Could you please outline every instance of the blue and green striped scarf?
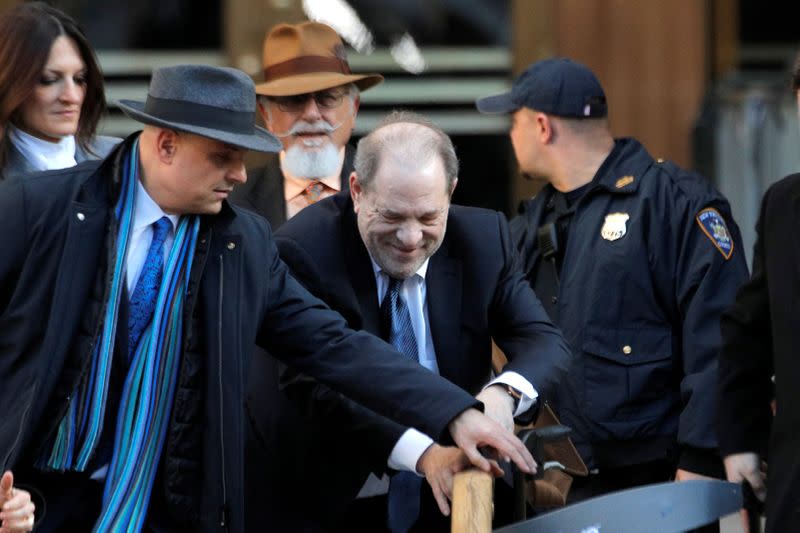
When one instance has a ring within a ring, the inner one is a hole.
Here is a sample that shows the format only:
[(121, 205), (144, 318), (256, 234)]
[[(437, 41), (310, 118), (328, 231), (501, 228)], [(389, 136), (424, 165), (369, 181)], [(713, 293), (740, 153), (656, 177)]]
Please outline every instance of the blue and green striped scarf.
[[(199, 226), (199, 216), (182, 216), (166, 263), (151, 324), (143, 333), (125, 380), (117, 417), (113, 454), (106, 477), (102, 511), (94, 527), (97, 532), (116, 531), (139, 532), (144, 525), (154, 479), (168, 430), (169, 416), (178, 379), (183, 327), (183, 308)], [(113, 273), (99, 340), (92, 355), (91, 366), (72, 395), (64, 418), (60, 422), (52, 447), (39, 464), (50, 470), (84, 472), (97, 449), (103, 428), (120, 302), (125, 275), (126, 252), (132, 228), (139, 168), (137, 138), (126, 157), (123, 167), (121, 193), (115, 211), (118, 228)]]

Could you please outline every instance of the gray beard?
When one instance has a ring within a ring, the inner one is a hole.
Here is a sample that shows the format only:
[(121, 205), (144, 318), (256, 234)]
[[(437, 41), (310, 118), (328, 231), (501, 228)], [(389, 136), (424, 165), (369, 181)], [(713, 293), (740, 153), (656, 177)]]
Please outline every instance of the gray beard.
[(340, 158), (339, 151), (331, 142), (326, 142), (321, 149), (317, 149), (310, 151), (303, 150), (303, 147), (297, 144), (291, 146), (285, 153), (282, 165), (288, 173), (299, 178), (322, 178), (333, 175), (339, 170), (340, 164)]

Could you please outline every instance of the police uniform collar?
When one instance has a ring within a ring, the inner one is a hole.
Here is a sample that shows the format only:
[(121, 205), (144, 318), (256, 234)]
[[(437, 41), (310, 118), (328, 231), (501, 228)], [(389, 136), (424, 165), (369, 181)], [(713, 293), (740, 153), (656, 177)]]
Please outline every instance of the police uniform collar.
[[(600, 188), (609, 192), (620, 194), (632, 194), (638, 190), (639, 178), (653, 162), (652, 158), (637, 140), (630, 138), (622, 138), (614, 140), (614, 146), (593, 177), (584, 195), (590, 194), (593, 190)], [(551, 211), (555, 206), (557, 191), (549, 182), (539, 194), (547, 194), (545, 204), (545, 211)]]
[(614, 147), (593, 178), (593, 182), (598, 186), (612, 193), (625, 194), (632, 194), (638, 190), (640, 178), (650, 165), (654, 163), (652, 157), (640, 143), (632, 138), (615, 139)]
[(547, 188), (543, 192), (546, 196), (545, 211), (548, 212), (555, 210), (558, 217), (572, 213), (575, 211), (578, 201), (591, 191), (594, 187), (591, 181), (571, 191), (563, 192), (556, 190), (552, 185), (548, 184)]

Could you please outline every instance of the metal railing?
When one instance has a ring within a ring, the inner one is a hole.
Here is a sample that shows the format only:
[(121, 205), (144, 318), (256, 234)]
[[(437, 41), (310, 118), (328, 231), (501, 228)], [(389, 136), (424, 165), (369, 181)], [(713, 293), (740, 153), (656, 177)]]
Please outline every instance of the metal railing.
[[(424, 49), (427, 68), (423, 74), (414, 76), (406, 73), (394, 62), (388, 50), (379, 49), (369, 55), (351, 53), (349, 60), (354, 72), (378, 71), (387, 77), (384, 83), (362, 95), (359, 116), (354, 133), (359, 136), (371, 130), (389, 109), (397, 107), (424, 108), (426, 115), (450, 134), (506, 134), (509, 124), (507, 116), (480, 116), (474, 108), (474, 101), (479, 97), (507, 90), (510, 84), (511, 56), (506, 48), (460, 48), (440, 47)], [(226, 56), (219, 50), (179, 51), (157, 51), (123, 50), (119, 51), (99, 51), (98, 55), (106, 80), (106, 94), (109, 105), (109, 113), (101, 124), (101, 134), (124, 136), (140, 127), (137, 123), (127, 118), (116, 108), (115, 101), (122, 99), (144, 100), (153, 68), (184, 63), (196, 63), (223, 66), (228, 64)]]

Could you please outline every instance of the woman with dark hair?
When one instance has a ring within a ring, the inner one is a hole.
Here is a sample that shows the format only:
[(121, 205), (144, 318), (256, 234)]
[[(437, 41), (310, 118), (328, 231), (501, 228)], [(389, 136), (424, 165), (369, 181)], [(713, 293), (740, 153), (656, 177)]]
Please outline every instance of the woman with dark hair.
[(0, 179), (37, 171), (70, 167), (82, 161), (104, 157), (119, 140), (112, 138), (95, 136), (97, 124), (105, 109), (102, 75), (93, 51), (76, 22), (64, 13), (44, 3), (34, 2), (21, 4), (0, 15)]
[[(120, 140), (95, 136), (96, 127), (105, 107), (102, 76), (93, 52), (82, 32), (73, 19), (51, 6), (37, 2), (21, 4), (0, 15), (0, 180), (36, 171), (71, 167), (82, 161), (104, 157)], [(0, 476), (0, 530), (15, 533), (27, 532), (33, 528), (36, 508), (28, 491), (14, 487), (12, 473), (6, 472)]]

